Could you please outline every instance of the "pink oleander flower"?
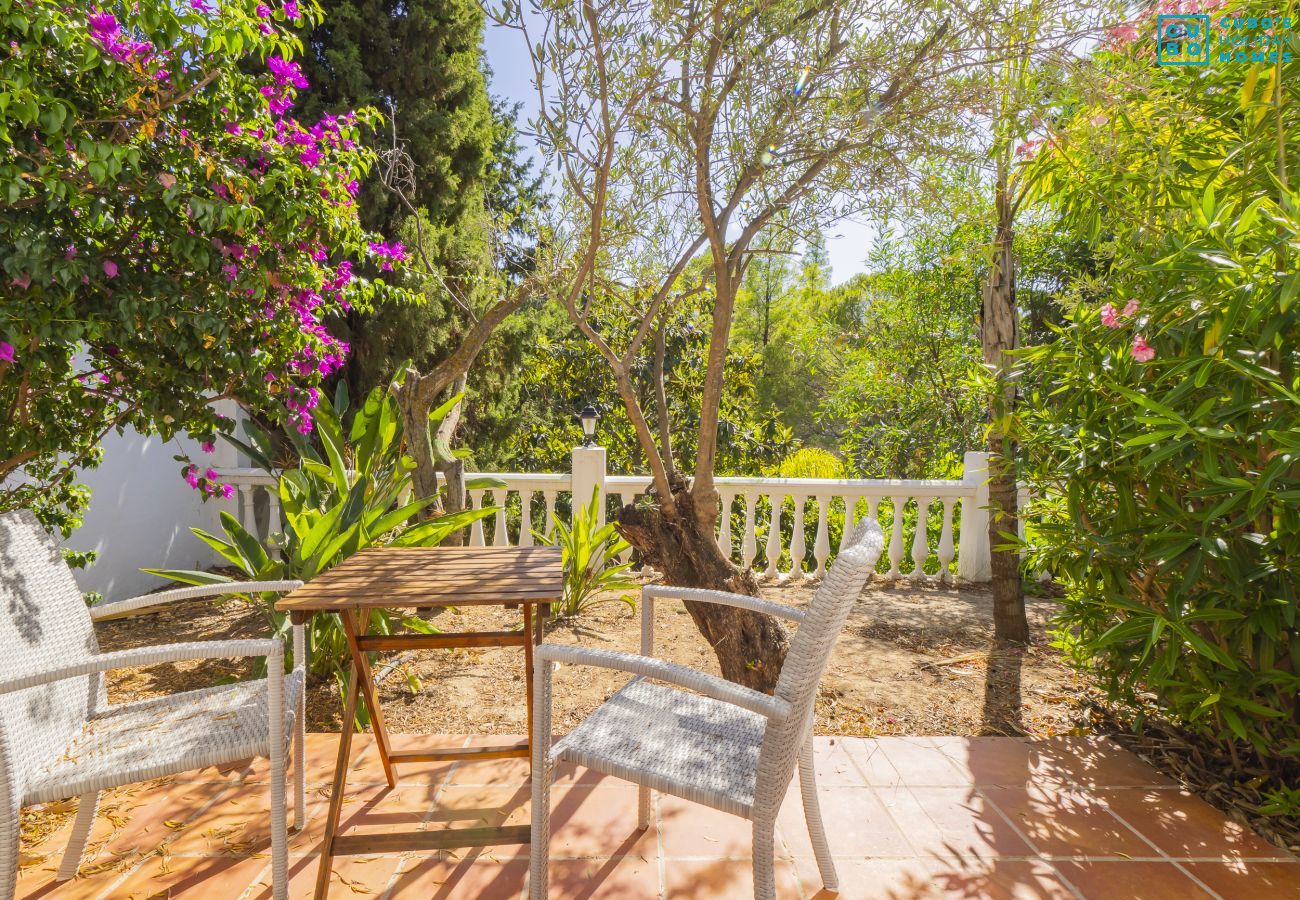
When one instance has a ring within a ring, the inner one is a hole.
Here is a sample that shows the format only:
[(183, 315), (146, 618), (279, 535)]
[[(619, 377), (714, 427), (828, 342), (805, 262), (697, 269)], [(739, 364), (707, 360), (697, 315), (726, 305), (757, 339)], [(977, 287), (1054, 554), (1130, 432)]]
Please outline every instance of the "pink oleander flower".
[(106, 276), (111, 279), (116, 277), (118, 275), (119, 269), (118, 265), (112, 259), (105, 259), (102, 264), (102, 268)]
[(12, 363), (15, 358), (15, 349), (13, 345), (4, 341), (0, 341), (0, 361), (8, 363)]
[(1102, 324), (1109, 328), (1114, 329), (1120, 326), (1119, 318), (1114, 306), (1108, 303), (1101, 307), (1100, 316)]
[(1131, 317), (1139, 311), (1140, 305), (1136, 299), (1130, 299), (1126, 304), (1122, 311), (1122, 315), (1126, 317)]
[(1131, 348), (1133, 357), (1136, 361), (1144, 363), (1149, 362), (1156, 357), (1156, 351), (1147, 343), (1142, 335), (1135, 335)]
[(211, 454), (215, 452), (215, 442), (211, 440), (205, 440), (200, 445), (201, 449), (204, 453)]

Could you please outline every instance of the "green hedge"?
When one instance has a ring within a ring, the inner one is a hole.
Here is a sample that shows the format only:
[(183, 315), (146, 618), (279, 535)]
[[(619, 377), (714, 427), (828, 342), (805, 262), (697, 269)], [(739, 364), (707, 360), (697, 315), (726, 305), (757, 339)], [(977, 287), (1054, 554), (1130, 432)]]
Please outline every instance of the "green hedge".
[[(1037, 522), (1028, 564), (1054, 571), (1065, 590), (1059, 640), (1075, 661), (1098, 672), (1116, 700), (1149, 710), (1148, 703), (1237, 755), (1251, 745), (1275, 776), (1294, 777), (1300, 756), (1300, 636), (1297, 632), (1297, 587), (1300, 583), (1300, 388), (1297, 315), (1300, 292), (1300, 159), (1294, 137), (1300, 134), (1300, 59), (1274, 65), (1215, 64), (1205, 69), (1154, 68), (1139, 42), (1099, 54), (1100, 72), (1079, 84), (1070, 109), (1028, 168), (1038, 199), (1060, 216), (1059, 227), (1091, 242), (1103, 275), (1079, 279), (1067, 301), (1068, 320), (1053, 343), (1021, 352), (1026, 398), (1019, 423), (1026, 478), (1040, 498), (1029, 514)], [(1291, 3), (1278, 12), (1300, 22)]]

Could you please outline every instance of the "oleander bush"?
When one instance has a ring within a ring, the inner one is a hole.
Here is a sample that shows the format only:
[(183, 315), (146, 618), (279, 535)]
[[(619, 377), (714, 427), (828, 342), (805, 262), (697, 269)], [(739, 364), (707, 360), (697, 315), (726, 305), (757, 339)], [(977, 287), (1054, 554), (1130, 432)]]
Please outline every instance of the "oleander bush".
[[(1296, 621), (1300, 582), (1300, 270), (1300, 174), (1295, 136), (1300, 134), (1300, 55), (1287, 53), (1285, 61), (1182, 69), (1153, 67), (1136, 35), (1152, 34), (1145, 19), (1100, 50), (1097, 78), (1067, 99), (1063, 118), (1045, 135), (1029, 168), (1038, 200), (1060, 217), (1058, 226), (1091, 243), (1101, 274), (1078, 279), (1065, 299), (1067, 318), (1052, 342), (1020, 352), (1025, 401), (1018, 427), (1025, 477), (1038, 495), (1027, 516), (1039, 524), (1028, 545), (1028, 566), (1052, 570), (1064, 590), (1057, 639), (1075, 662), (1096, 672), (1115, 699), (1141, 714), (1152, 710), (1221, 745), (1233, 758), (1256, 757), (1283, 783), (1295, 777), (1300, 745), (1300, 637)], [(1298, 805), (1274, 791), (1273, 811), (1296, 813)], [(1293, 3), (1276, 12), (1296, 18)]]

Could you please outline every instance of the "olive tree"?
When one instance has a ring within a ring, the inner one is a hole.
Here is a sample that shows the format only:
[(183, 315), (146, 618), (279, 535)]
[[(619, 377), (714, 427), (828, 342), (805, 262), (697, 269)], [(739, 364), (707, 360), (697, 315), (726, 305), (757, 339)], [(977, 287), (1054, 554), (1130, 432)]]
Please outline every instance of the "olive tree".
[[(732, 565), (713, 539), (721, 501), (714, 479), (724, 375), (737, 293), (765, 233), (783, 232), (803, 239), (842, 216), (890, 206), (909, 188), (913, 160), (955, 146), (974, 82), (965, 73), (979, 54), (967, 41), (983, 13), (935, 14), (931, 5), (777, 0), (749, 4), (644, 2), (553, 4), (527, 13), (510, 0), (495, 15), (523, 32), (532, 57), (539, 107), (533, 125), (558, 187), (553, 251), (564, 263), (548, 286), (610, 369), (654, 480), (649, 502), (623, 508), (619, 527), (641, 554), (673, 584), (757, 593), (755, 576)], [(699, 388), (694, 459), (684, 459), (653, 424), (665, 411), (643, 407), (635, 381), (663, 376), (646, 358), (654, 352), (654, 334), (676, 305), (706, 296), (711, 320), (706, 370)], [(774, 686), (789, 641), (781, 626), (768, 617), (720, 606), (688, 604), (692, 618), (716, 651), (725, 677), (767, 691)], [(633, 327), (616, 328), (629, 312)]]

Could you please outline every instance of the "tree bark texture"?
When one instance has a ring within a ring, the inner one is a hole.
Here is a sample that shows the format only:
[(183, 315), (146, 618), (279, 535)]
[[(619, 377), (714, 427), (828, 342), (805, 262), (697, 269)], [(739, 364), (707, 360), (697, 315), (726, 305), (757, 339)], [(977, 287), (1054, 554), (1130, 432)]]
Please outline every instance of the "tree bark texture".
[(989, 468), (989, 530), (995, 641), (1000, 646), (1028, 643), (1029, 635), (1017, 549), (998, 550), (998, 546), (1008, 543), (1003, 534), (1015, 535), (1018, 531), (1018, 487), (1015, 469), (1016, 446), (1012, 437), (1005, 433), (1005, 425), (1014, 411), (1015, 385), (1005, 376), (1009, 360), (1003, 355), (1016, 347), (1017, 325), (1013, 219), (1014, 215), (1005, 174), (999, 176), (996, 202), (997, 222), (990, 270), (984, 293), (981, 323), (981, 337), (985, 361), (997, 380), (990, 398), (991, 423), (988, 436)]
[[(618, 515), (619, 530), (651, 566), (663, 573), (667, 585), (715, 590), (758, 596), (758, 585), (752, 571), (739, 569), (721, 553), (711, 528), (701, 529), (695, 509), (695, 501), (684, 478), (676, 473), (670, 479), (674, 502), (671, 514), (660, 504), (625, 506)], [(759, 614), (722, 605), (687, 601), (685, 605), (694, 622), (714, 650), (724, 678), (767, 694), (773, 691), (789, 646), (789, 636), (778, 620)]]

